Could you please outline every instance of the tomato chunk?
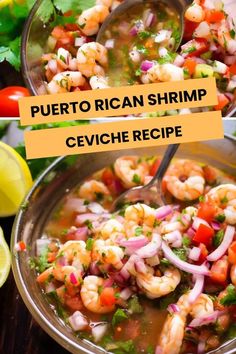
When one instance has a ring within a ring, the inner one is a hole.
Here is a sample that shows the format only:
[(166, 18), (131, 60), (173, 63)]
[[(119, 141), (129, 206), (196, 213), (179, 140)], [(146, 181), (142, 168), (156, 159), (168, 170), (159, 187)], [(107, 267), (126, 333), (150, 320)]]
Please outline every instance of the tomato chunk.
[(150, 172), (149, 172), (151, 176), (154, 176), (156, 173), (160, 165), (160, 162), (162, 162), (158, 159), (156, 159), (153, 163), (150, 169)]
[(197, 38), (199, 39), (193, 39), (189, 41), (181, 47), (182, 53), (186, 55), (186, 57), (197, 57), (206, 52), (209, 50), (209, 44), (206, 39), (202, 38)]
[(213, 10), (209, 10), (205, 11), (205, 20), (209, 23), (216, 23), (222, 21), (224, 18), (225, 20), (225, 15), (223, 11), (216, 10), (212, 9)]
[(199, 208), (198, 211), (197, 216), (202, 219), (203, 219), (209, 223), (212, 221), (216, 213), (216, 209), (215, 206), (214, 206), (209, 203), (204, 202), (206, 203), (201, 203)]
[(74, 311), (79, 311), (83, 309), (83, 305), (82, 301), (78, 295), (77, 295), (73, 297), (67, 297), (66, 295), (65, 300), (65, 304), (69, 310)]
[(236, 264), (236, 241), (234, 241), (230, 246), (228, 250), (228, 257), (229, 263), (234, 264)]
[(207, 247), (211, 245), (213, 236), (214, 236), (214, 230), (210, 227), (207, 226), (203, 224), (200, 224), (196, 233), (194, 237), (193, 238), (193, 242), (200, 243), (202, 243), (206, 245)]
[(193, 33), (195, 30), (199, 25), (199, 23), (193, 22), (186, 19), (185, 18), (184, 24), (185, 22), (184, 29), (184, 39), (187, 40), (191, 40), (193, 36)]
[(215, 110), (221, 110), (226, 106), (228, 105), (230, 101), (229, 100), (224, 94), (218, 94), (217, 96), (218, 100), (218, 104), (215, 106), (214, 107)]
[(210, 271), (210, 278), (215, 282), (223, 285), (227, 283), (226, 282), (228, 275), (229, 268), (229, 264), (228, 260), (226, 256), (223, 257), (214, 263), (213, 264)]
[(192, 75), (194, 74), (197, 63), (194, 59), (190, 58), (187, 58), (185, 61), (185, 62), (183, 66), (186, 70), (187, 69), (189, 74)]
[(107, 287), (103, 289), (100, 295), (100, 301), (102, 305), (107, 306), (111, 306), (115, 304), (116, 302), (115, 292), (114, 288), (110, 287)]
[(235, 63), (233, 64), (229, 67), (229, 69), (230, 73), (234, 75), (236, 75), (236, 63)]
[(201, 243), (200, 242), (199, 247), (201, 251), (201, 253), (198, 261), (200, 264), (204, 262), (206, 260), (206, 256), (207, 257), (209, 252), (208, 251), (206, 246), (204, 245), (206, 244)]

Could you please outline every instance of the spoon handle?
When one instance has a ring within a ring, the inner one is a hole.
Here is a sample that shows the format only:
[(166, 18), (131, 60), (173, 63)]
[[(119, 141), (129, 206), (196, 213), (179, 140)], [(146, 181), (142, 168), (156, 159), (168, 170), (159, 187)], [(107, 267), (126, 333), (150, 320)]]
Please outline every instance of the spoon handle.
[(180, 144), (173, 144), (169, 145), (165, 152), (164, 156), (158, 169), (155, 176), (154, 177), (151, 182), (153, 183), (151, 184), (155, 184), (155, 183), (163, 178), (166, 171), (169, 166), (171, 161), (179, 147)]

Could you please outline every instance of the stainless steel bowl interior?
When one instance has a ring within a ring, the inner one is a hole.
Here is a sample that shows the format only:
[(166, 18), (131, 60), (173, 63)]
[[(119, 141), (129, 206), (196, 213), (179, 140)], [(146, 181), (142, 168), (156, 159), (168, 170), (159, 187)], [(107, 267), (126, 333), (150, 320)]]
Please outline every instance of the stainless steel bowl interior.
[[(43, 4), (43, 0), (37, 0), (34, 5), (32, 9), (26, 22), (22, 36), (21, 50), (22, 70), (23, 75), (26, 85), (30, 91), (34, 95), (42, 95), (47, 93), (44, 81), (44, 76), (43, 69), (41, 65), (41, 57), (43, 53), (45, 53), (47, 39), (52, 29), (52, 20), (55, 18), (56, 14), (50, 20), (47, 24), (44, 24), (41, 19), (41, 11)], [(231, 117), (236, 116), (236, 104), (234, 101), (224, 116)]]
[[(13, 250), (15, 243), (22, 240), (31, 247), (28, 253), (19, 253), (17, 257), (13, 257), (13, 271), (16, 282), (21, 295), (26, 305), (33, 316), (43, 329), (58, 342), (68, 350), (73, 353), (104, 353), (104, 350), (99, 348), (88, 342), (80, 340), (74, 336), (70, 328), (65, 325), (55, 314), (40, 289), (35, 280), (35, 271), (31, 269), (27, 264), (29, 258), (35, 255), (35, 240), (42, 236), (44, 226), (53, 210), (63, 196), (71, 190), (88, 176), (94, 172), (112, 163), (118, 156), (134, 154), (140, 155), (162, 155), (165, 147), (158, 147), (156, 148), (145, 148), (132, 150), (108, 152), (61, 158), (54, 162), (36, 182), (23, 203), (24, 208), (21, 208), (15, 220), (12, 236), (11, 245), (11, 249)], [(209, 163), (236, 176), (236, 139), (225, 138), (224, 140), (220, 140), (201, 143), (182, 144), (177, 154), (177, 157), (191, 158), (203, 162)], [(236, 353), (236, 340), (233, 340), (214, 352), (214, 354), (232, 353)]]

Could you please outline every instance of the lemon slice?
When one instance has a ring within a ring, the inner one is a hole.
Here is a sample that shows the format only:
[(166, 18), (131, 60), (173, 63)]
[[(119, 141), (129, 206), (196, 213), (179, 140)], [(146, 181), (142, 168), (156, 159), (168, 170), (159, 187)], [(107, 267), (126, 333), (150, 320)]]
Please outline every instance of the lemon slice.
[(17, 211), (25, 195), (32, 185), (32, 179), (30, 171), (27, 164), (21, 156), (12, 148), (4, 143), (0, 142), (0, 217), (4, 217), (14, 215)]
[(0, 287), (3, 285), (7, 278), (10, 270), (11, 264), (11, 256), (8, 245), (7, 244), (4, 238), (3, 232), (0, 226)]
[(4, 7), (12, 3), (12, 0), (0, 0), (0, 8)]

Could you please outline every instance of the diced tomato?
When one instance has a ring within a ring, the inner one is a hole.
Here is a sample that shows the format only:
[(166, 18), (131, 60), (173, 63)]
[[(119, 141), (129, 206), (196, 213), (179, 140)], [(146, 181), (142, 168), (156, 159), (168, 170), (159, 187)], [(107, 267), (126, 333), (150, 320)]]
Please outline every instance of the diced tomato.
[(217, 95), (218, 101), (218, 105), (214, 106), (214, 109), (217, 110), (221, 110), (226, 106), (227, 106), (230, 101), (229, 100), (224, 94), (219, 94)]
[(110, 287), (107, 287), (103, 289), (100, 295), (100, 301), (102, 305), (107, 306), (111, 306), (115, 304), (116, 302), (115, 292), (114, 288)]
[(69, 24), (65, 24), (65, 26), (66, 30), (76, 32), (74, 31), (79, 31), (81, 34), (80, 28), (77, 24), (73, 23), (67, 23)]
[(199, 208), (198, 211), (197, 216), (202, 219), (203, 219), (209, 223), (212, 221), (216, 213), (216, 209), (215, 206), (214, 206), (209, 203), (204, 202), (206, 203), (201, 203)]
[(51, 263), (55, 261), (57, 253), (55, 252), (48, 252), (47, 258), (49, 263)]
[(197, 57), (206, 52), (209, 50), (209, 44), (206, 39), (202, 38), (197, 38), (199, 39), (193, 39), (189, 41), (181, 47), (182, 53), (186, 55), (186, 57)]
[(203, 167), (204, 175), (204, 177), (208, 184), (214, 184), (217, 178), (217, 174), (215, 169), (210, 166), (207, 165)]
[(224, 257), (213, 263), (213, 264), (210, 271), (210, 278), (215, 282), (224, 285), (226, 285), (226, 281), (228, 276), (229, 267), (229, 263), (227, 258), (225, 255)]
[(236, 63), (235, 63), (233, 64), (229, 67), (229, 69), (230, 73), (234, 75), (236, 75)]
[(185, 61), (185, 62), (183, 66), (186, 70), (187, 69), (189, 74), (192, 75), (194, 74), (197, 63), (194, 59), (190, 58), (187, 58)]
[(236, 263), (236, 241), (234, 241), (230, 246), (228, 250), (228, 257), (229, 263), (233, 264), (234, 266)]
[(200, 243), (198, 247), (200, 248), (201, 252), (198, 262), (201, 264), (202, 263), (206, 260), (206, 256), (207, 257), (209, 252), (208, 251), (206, 246), (204, 245), (206, 244)]
[(225, 15), (223, 11), (216, 10), (212, 9), (213, 10), (206, 10), (205, 13), (205, 20), (209, 23), (216, 23), (222, 21), (224, 18), (225, 20)]
[(73, 87), (71, 91), (74, 92), (80, 91), (82, 90), (78, 87)]
[(211, 245), (213, 236), (214, 236), (214, 230), (206, 225), (202, 224), (201, 223), (194, 237), (193, 238), (193, 242), (198, 243), (202, 243), (206, 245), (207, 247)]
[(91, 87), (88, 81), (85, 81), (85, 84), (82, 86), (80, 86), (80, 90), (83, 91), (91, 90)]
[(109, 186), (113, 182), (116, 177), (111, 168), (110, 169), (109, 167), (105, 169), (102, 174), (102, 182), (107, 186)]
[(153, 163), (150, 168), (150, 172), (149, 172), (151, 176), (154, 176), (156, 173), (160, 165), (160, 162), (162, 162), (158, 159), (156, 159)]
[(77, 296), (71, 297), (66, 296), (65, 299), (65, 304), (69, 310), (74, 311), (79, 311), (83, 309), (83, 305), (82, 301), (78, 295)]
[(184, 33), (184, 39), (187, 40), (187, 41), (192, 39), (193, 35), (193, 33), (197, 27), (198, 27), (199, 23), (193, 22), (186, 19), (185, 18)]

